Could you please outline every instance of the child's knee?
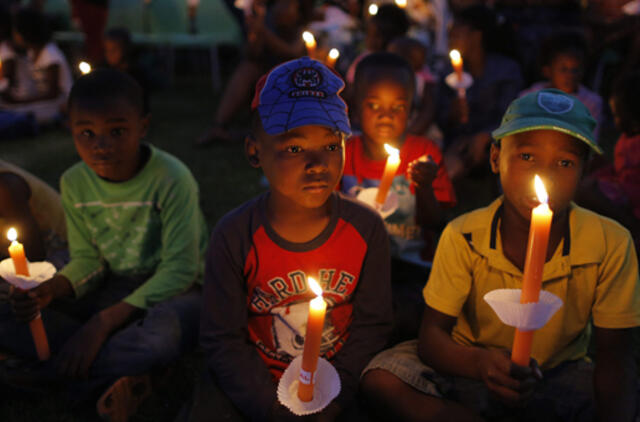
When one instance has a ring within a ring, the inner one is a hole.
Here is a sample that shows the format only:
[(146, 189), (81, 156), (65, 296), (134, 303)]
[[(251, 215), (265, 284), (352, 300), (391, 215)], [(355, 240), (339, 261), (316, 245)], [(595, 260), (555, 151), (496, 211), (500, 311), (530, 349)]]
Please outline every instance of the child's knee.
[(361, 383), (361, 388), (364, 395), (370, 399), (378, 399), (385, 397), (393, 396), (401, 391), (406, 385), (402, 380), (390, 372), (384, 369), (376, 368), (366, 372), (362, 378)]

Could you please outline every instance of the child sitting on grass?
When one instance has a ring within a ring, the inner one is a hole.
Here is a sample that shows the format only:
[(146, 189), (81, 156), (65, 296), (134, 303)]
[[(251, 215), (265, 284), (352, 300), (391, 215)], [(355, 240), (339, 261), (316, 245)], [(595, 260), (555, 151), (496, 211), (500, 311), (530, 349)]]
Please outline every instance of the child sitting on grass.
[(415, 87), (414, 73), (409, 64), (401, 57), (391, 53), (373, 53), (362, 60), (357, 67), (354, 87), (355, 99), (354, 112), (358, 117), (363, 133), (348, 140), (345, 153), (345, 168), (341, 186), (343, 192), (355, 196), (363, 189), (377, 187), (380, 183), (387, 157), (384, 147), (385, 143), (399, 150), (400, 163), (390, 189), (398, 197), (398, 208), (384, 219), (391, 240), (394, 322), (394, 328), (392, 338), (394, 342), (416, 337), (419, 326), (419, 320), (424, 308), (420, 293), (435, 247), (437, 234), (445, 224), (443, 210), (455, 204), (456, 197), (442, 160), (440, 149), (430, 139), (406, 133)]
[(70, 69), (65, 57), (55, 43), (51, 41), (51, 35), (46, 18), (42, 13), (29, 9), (25, 9), (17, 13), (14, 24), (13, 41), (16, 46), (27, 50), (29, 65), (27, 69), (20, 67), (21, 71), (28, 72), (28, 75), (18, 75), (14, 73), (13, 77), (18, 80), (23, 79), (31, 79), (35, 89), (27, 95), (16, 96), (16, 91), (10, 90), (3, 96), (4, 108), (17, 112), (33, 113), (38, 124), (48, 124), (56, 122), (64, 113), (68, 95), (72, 84), (72, 78)]
[[(518, 419), (536, 421), (548, 420), (581, 421), (596, 419), (602, 421), (631, 421), (636, 411), (637, 376), (631, 328), (640, 325), (640, 283), (634, 246), (627, 230), (613, 221), (575, 205), (572, 201), (590, 150), (601, 152), (593, 138), (595, 122), (584, 105), (575, 98), (558, 90), (546, 89), (525, 96), (513, 102), (506, 112), (500, 127), (492, 133), (496, 143), (491, 146), (491, 168), (500, 178), (504, 194), (487, 207), (463, 215), (450, 223), (441, 236), (429, 280), (424, 289), (426, 307), (418, 340), (403, 343), (376, 356), (363, 374), (363, 388), (376, 411), (409, 421), (453, 420), (466, 421)], [(482, 297), (490, 291), (503, 288), (520, 288), (529, 232), (531, 209), (538, 205), (532, 184), (536, 173), (542, 178), (549, 193), (550, 207), (554, 212), (542, 282), (543, 289), (561, 298), (564, 305), (534, 337), (530, 366), (518, 366), (509, 359), (515, 329), (503, 324)], [(596, 364), (588, 360), (587, 353), (592, 331), (595, 331)]]
[(621, 223), (629, 230), (634, 238), (637, 252), (640, 245), (640, 93), (640, 72), (636, 71), (620, 78), (614, 86), (610, 104), (616, 126), (621, 133), (614, 150), (613, 163), (598, 169), (584, 182), (579, 191), (578, 201), (581, 205), (614, 219)]
[(129, 30), (125, 28), (112, 28), (105, 33), (104, 38), (104, 58), (107, 67), (119, 70), (133, 77), (140, 85), (143, 90), (144, 106), (145, 112), (149, 112), (149, 81), (146, 73), (138, 64), (134, 52), (134, 47), (132, 43), (131, 34)]
[(415, 79), (413, 70), (403, 58), (391, 53), (373, 53), (364, 58), (358, 65), (353, 89), (355, 96), (354, 111), (362, 128), (362, 135), (353, 137), (347, 141), (345, 156), (345, 168), (341, 186), (343, 192), (354, 195), (364, 188), (375, 187), (379, 185), (388, 155), (384, 148), (385, 143), (400, 150), (401, 161), (391, 188), (398, 196), (398, 209), (384, 220), (392, 240), (392, 255), (402, 260), (423, 265), (433, 257), (425, 249), (424, 234), (429, 236), (444, 225), (443, 209), (454, 205), (456, 200), (452, 185), (443, 164), (441, 151), (431, 140), (418, 136), (405, 134), (415, 90)]
[(400, 37), (393, 40), (387, 47), (387, 51), (398, 55), (404, 58), (411, 66), (415, 74), (415, 95), (413, 102), (415, 109), (411, 114), (407, 128), (407, 133), (419, 135), (423, 135), (427, 133), (434, 122), (435, 116), (435, 107), (434, 100), (436, 79), (426, 63), (427, 53), (427, 48), (422, 42), (416, 39), (408, 37)]
[(226, 395), (238, 410), (230, 410), (237, 416), (239, 411), (250, 420), (296, 420), (295, 416), (276, 399), (277, 381), (293, 358), (302, 354), (309, 299), (315, 297), (308, 286), (307, 277), (312, 276), (322, 285), (328, 305), (320, 353), (337, 369), (342, 386), (341, 393), (316, 417), (320, 420), (334, 420), (340, 413), (354, 411), (360, 373), (370, 358), (386, 344), (391, 321), (388, 242), (383, 223), (376, 212), (334, 191), (342, 175), (344, 137), (351, 133), (345, 105), (339, 94), (345, 83), (320, 62), (304, 57), (277, 66), (257, 83), (253, 106), (252, 135), (245, 140), (245, 149), (251, 166), (262, 169), (269, 182), (270, 190), (226, 215), (214, 230), (207, 255), (200, 340), (206, 356), (206, 375), (214, 391), (197, 399), (190, 420), (210, 420), (211, 414), (228, 411), (214, 407), (207, 411), (205, 406), (220, 402), (217, 397)]
[[(204, 219), (199, 207), (198, 187), (189, 170), (172, 156), (140, 140), (146, 135), (150, 117), (143, 113), (142, 89), (131, 77), (118, 71), (102, 69), (84, 76), (75, 83), (69, 98), (70, 123), (76, 150), (83, 161), (66, 170), (61, 179), (61, 195), (66, 218), (71, 261), (52, 278), (26, 293), (15, 292), (10, 298), (11, 306), (0, 306), (0, 347), (22, 357), (33, 357), (35, 352), (26, 323), (41, 311), (54, 358), (42, 369), (44, 381), (33, 380), (35, 385), (45, 386), (49, 383), (74, 390), (76, 400), (114, 382), (101, 399), (98, 408), (104, 416), (133, 413), (135, 409), (127, 406), (136, 403), (119, 394), (140, 380), (129, 376), (145, 374), (155, 367), (166, 365), (197, 343), (200, 297), (199, 282), (207, 239)], [(53, 366), (59, 375), (53, 377)]]
[(584, 75), (586, 57), (587, 53), (587, 43), (583, 35), (574, 31), (564, 30), (555, 33), (545, 40), (540, 49), (541, 53), (542, 75), (548, 80), (536, 83), (522, 92), (520, 96), (546, 88), (554, 88), (575, 96), (586, 106), (597, 123), (594, 133), (594, 137), (597, 141), (603, 117), (602, 109), (603, 105), (602, 98), (596, 93), (590, 90), (581, 83)]

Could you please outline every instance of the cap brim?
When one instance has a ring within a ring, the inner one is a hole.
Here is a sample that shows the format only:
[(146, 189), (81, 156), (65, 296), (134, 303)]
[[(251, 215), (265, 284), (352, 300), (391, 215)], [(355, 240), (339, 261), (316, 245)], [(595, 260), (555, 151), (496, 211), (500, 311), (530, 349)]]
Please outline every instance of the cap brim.
[(593, 150), (597, 153), (602, 155), (603, 151), (591, 138), (577, 130), (576, 127), (555, 119), (536, 117), (534, 118), (517, 118), (506, 124), (501, 125), (500, 127), (492, 132), (493, 139), (498, 140), (507, 136), (534, 130), (553, 130), (568, 134), (584, 142)]

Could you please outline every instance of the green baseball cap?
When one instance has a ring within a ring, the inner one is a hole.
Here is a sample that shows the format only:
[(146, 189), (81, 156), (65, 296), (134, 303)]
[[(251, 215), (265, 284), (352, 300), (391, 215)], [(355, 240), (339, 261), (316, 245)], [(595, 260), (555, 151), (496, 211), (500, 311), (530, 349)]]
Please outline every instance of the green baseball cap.
[(548, 129), (566, 133), (584, 142), (593, 150), (599, 154), (604, 153), (594, 140), (593, 133), (597, 123), (586, 107), (575, 97), (556, 89), (544, 89), (526, 95), (513, 101), (508, 108), (503, 117), (500, 127), (492, 132), (493, 139), (498, 140), (507, 136), (527, 131)]

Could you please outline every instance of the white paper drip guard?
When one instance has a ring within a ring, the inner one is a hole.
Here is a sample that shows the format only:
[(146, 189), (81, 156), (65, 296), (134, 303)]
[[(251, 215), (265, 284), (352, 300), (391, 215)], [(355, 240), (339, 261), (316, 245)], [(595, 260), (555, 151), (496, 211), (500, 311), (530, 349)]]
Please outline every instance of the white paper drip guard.
[(294, 358), (283, 374), (278, 385), (277, 392), (278, 400), (293, 413), (298, 416), (303, 416), (319, 412), (325, 408), (340, 392), (341, 388), (341, 384), (339, 376), (336, 370), (328, 361), (323, 358), (319, 358), (315, 376), (316, 378), (313, 399), (309, 402), (302, 402), (298, 397), (297, 393), (302, 356)]
[(24, 290), (29, 290), (39, 285), (43, 282), (49, 280), (56, 272), (54, 265), (47, 261), (37, 262), (28, 262), (28, 269), (31, 276), (17, 275), (15, 272), (15, 268), (11, 258), (8, 258), (0, 261), (0, 277), (2, 278), (17, 288)]
[(468, 72), (463, 72), (461, 82), (458, 78), (457, 73), (453, 72), (445, 77), (445, 82), (451, 89), (456, 90), (461, 89), (466, 90), (472, 86), (473, 82), (473, 78)]
[(383, 219), (394, 213), (397, 210), (399, 203), (398, 195), (393, 191), (388, 192), (385, 203), (381, 205), (376, 202), (376, 198), (378, 190), (377, 186), (376, 187), (366, 188), (359, 191), (356, 197), (359, 200), (371, 206), (379, 212)]
[(539, 302), (520, 304), (521, 289), (498, 289), (485, 294), (484, 299), (491, 307), (505, 325), (511, 326), (517, 328), (522, 331), (528, 331), (540, 329), (547, 323), (559, 308), (563, 306), (563, 301), (558, 296), (546, 291), (540, 291)]

